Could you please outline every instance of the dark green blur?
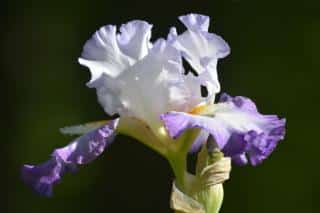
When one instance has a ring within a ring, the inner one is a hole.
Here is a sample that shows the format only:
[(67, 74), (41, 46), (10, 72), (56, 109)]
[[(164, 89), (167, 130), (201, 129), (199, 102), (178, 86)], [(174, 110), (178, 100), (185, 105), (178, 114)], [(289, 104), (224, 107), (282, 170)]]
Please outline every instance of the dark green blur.
[(178, 15), (193, 12), (208, 14), (212, 19), (211, 30), (224, 37), (231, 47), (231, 55), (219, 63), (219, 75), (223, 91), (236, 95), (248, 96), (256, 102), (261, 112), (270, 114), (275, 113), (287, 118), (287, 136), (268, 160), (258, 167), (233, 168), (230, 180), (225, 183), (225, 199), (221, 213), (291, 213), (320, 212), (320, 183), (319, 156), (320, 142), (318, 138), (319, 128), (319, 96), (320, 4), (318, 0), (309, 0), (298, 2), (290, 0), (209, 0), (162, 1), (58, 0), (6, 0), (1, 7), (1, 78), (2, 134), (1, 141), (4, 160), (2, 164), (1, 181), (4, 185), (1, 190), (4, 195), (4, 212), (15, 213), (46, 213), (129, 212), (139, 212), (160, 213), (171, 212), (169, 208), (169, 198), (173, 176), (168, 164), (165, 160), (134, 140), (124, 137), (117, 137), (116, 141), (103, 155), (90, 165), (82, 167), (76, 175), (67, 175), (55, 189), (53, 199), (42, 198), (34, 194), (20, 180), (19, 168), (24, 163), (39, 163), (46, 160), (53, 149), (67, 144), (72, 138), (58, 134), (58, 129), (64, 126), (107, 118), (96, 100), (95, 91), (84, 86), (90, 76), (88, 70), (76, 63), (84, 43), (98, 27), (107, 24), (120, 24), (133, 19), (145, 19), (154, 25), (152, 38), (165, 37), (171, 25), (178, 25), (181, 33), (182, 28), (177, 19)]

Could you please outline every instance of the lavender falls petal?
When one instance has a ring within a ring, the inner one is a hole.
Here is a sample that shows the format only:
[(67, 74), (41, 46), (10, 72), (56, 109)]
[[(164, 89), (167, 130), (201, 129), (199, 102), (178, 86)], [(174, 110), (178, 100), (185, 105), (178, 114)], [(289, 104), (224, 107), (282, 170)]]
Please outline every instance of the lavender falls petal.
[(22, 180), (28, 185), (37, 193), (44, 196), (52, 196), (53, 186), (60, 182), (64, 174), (68, 172), (72, 172), (76, 170), (77, 165), (87, 164), (97, 158), (113, 140), (115, 135), (115, 130), (118, 123), (118, 118), (80, 137), (65, 147), (56, 149), (52, 154), (50, 160), (38, 165), (24, 165), (21, 170)]
[(221, 98), (221, 102), (217, 104), (208, 107), (210, 112), (212, 113), (211, 116), (203, 115), (197, 115), (181, 112), (171, 112), (161, 115), (161, 117), (169, 133), (174, 138), (178, 138), (187, 128), (200, 128), (210, 133), (214, 138), (219, 148), (223, 150), (226, 156), (235, 157), (235, 163), (241, 158), (243, 163), (245, 155), (253, 166), (260, 163), (270, 155), (275, 148), (279, 141), (283, 139), (285, 134), (285, 119), (280, 119), (274, 115), (263, 115), (259, 113), (253, 101), (247, 98), (239, 96), (233, 98), (225, 94)]

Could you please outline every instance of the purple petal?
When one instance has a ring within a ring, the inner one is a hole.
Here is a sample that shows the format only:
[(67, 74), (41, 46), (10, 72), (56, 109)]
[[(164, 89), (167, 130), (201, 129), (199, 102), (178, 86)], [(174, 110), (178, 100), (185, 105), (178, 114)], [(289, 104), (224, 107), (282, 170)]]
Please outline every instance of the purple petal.
[(190, 114), (182, 112), (178, 112), (172, 111), (173, 112), (166, 113), (161, 115), (160, 118), (164, 123), (167, 130), (170, 136), (175, 139), (179, 137), (182, 133), (188, 129), (193, 128), (198, 128), (203, 129), (213, 135), (220, 148), (223, 147), (229, 138), (228, 131), (227, 129), (219, 126), (219, 121), (210, 117), (195, 115)]
[(222, 93), (219, 100), (220, 103), (225, 102), (231, 102), (239, 108), (241, 109), (250, 110), (256, 112), (257, 112), (257, 108), (254, 102), (248, 98), (247, 97), (239, 96), (232, 97), (225, 93)]
[(58, 156), (64, 161), (68, 163), (79, 164), (86, 164), (93, 160), (101, 154), (104, 150), (113, 140), (115, 135), (114, 132), (116, 127), (118, 123), (118, 119), (115, 119), (107, 124), (84, 135), (80, 137), (65, 147), (57, 149), (54, 151), (53, 155)]
[(212, 107), (213, 112), (211, 117), (200, 115), (196, 115), (180, 112), (171, 112), (160, 115), (171, 137), (176, 138), (180, 136), (187, 128), (200, 128), (210, 133), (214, 138), (219, 148), (228, 156), (232, 157), (235, 163), (242, 165), (248, 162), (247, 157), (252, 165), (256, 165), (260, 163), (270, 155), (277, 145), (279, 141), (283, 139), (285, 134), (285, 119), (280, 119), (274, 115), (263, 115), (258, 112), (254, 102), (247, 98), (239, 96), (237, 97), (231, 97), (225, 94), (221, 98), (221, 102), (209, 107)]
[(240, 154), (238, 155), (232, 156), (232, 161), (236, 164), (240, 166), (243, 166), (248, 164), (248, 160), (245, 154)]
[(233, 133), (230, 137), (226, 145), (224, 146), (223, 151), (226, 156), (236, 156), (243, 153), (247, 148), (248, 144), (248, 142), (244, 139), (243, 134)]
[(208, 137), (209, 137), (209, 133), (206, 131), (201, 131), (198, 136), (193, 143), (190, 149), (189, 153), (196, 153), (201, 147), (204, 142), (207, 141)]
[(278, 141), (282, 139), (284, 134), (284, 132), (282, 132), (278, 135), (271, 135), (269, 131), (269, 133), (263, 133), (257, 134), (259, 133), (253, 131), (248, 133), (244, 137), (245, 139), (249, 145), (249, 146), (246, 151), (249, 159), (252, 165), (258, 165), (270, 155), (276, 147), (278, 143)]
[(160, 115), (160, 119), (164, 122), (166, 128), (170, 136), (174, 139), (178, 138), (186, 129), (192, 128), (196, 127), (191, 125), (190, 118), (186, 116), (183, 116), (183, 113), (175, 112), (171, 112), (167, 113)]
[(46, 162), (43, 163), (36, 166), (32, 165), (24, 165), (21, 170), (22, 178), (25, 183), (25, 184), (30, 185), (33, 189), (35, 191), (40, 194), (40, 195), (49, 197), (52, 196), (53, 186), (53, 185), (57, 184), (60, 180), (65, 171), (63, 162), (59, 158), (55, 157), (52, 157), (51, 159)]
[(65, 147), (57, 149), (53, 152), (51, 159), (39, 165), (24, 165), (21, 170), (22, 178), (26, 184), (33, 188), (34, 191), (43, 196), (52, 197), (53, 186), (60, 182), (63, 175), (67, 172), (72, 172), (76, 171), (76, 165), (86, 164), (98, 157), (113, 140), (115, 135), (115, 131), (119, 119), (115, 119), (107, 124), (96, 129), (80, 137)]

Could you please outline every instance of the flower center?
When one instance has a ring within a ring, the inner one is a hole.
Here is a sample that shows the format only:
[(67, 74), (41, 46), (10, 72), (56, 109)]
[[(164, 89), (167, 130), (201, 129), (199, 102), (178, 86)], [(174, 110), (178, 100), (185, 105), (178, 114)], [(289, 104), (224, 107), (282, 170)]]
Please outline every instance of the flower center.
[(208, 106), (207, 104), (203, 104), (199, 105), (195, 107), (190, 111), (188, 112), (191, 114), (201, 114), (205, 111)]

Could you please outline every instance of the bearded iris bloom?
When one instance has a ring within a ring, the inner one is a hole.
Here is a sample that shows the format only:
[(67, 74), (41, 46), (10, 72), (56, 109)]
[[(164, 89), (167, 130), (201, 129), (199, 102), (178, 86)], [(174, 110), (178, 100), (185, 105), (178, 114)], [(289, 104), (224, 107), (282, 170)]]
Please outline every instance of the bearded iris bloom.
[[(278, 142), (284, 138), (285, 126), (285, 120), (273, 115), (263, 115), (259, 113), (253, 101), (241, 96), (232, 97), (223, 93), (216, 104), (215, 97), (220, 91), (220, 84), (218, 80), (217, 69), (218, 60), (228, 55), (230, 51), (228, 44), (218, 35), (208, 32), (209, 24), (209, 17), (197, 14), (189, 14), (178, 18), (185, 25), (186, 31), (179, 35), (174, 27), (170, 29), (167, 39), (161, 38), (152, 43), (150, 39), (152, 26), (145, 21), (135, 20), (122, 25), (118, 30), (116, 26), (108, 25), (100, 28), (85, 44), (79, 62), (90, 69), (91, 79), (86, 85), (90, 88), (95, 88), (99, 102), (108, 115), (119, 115), (117, 119), (63, 128), (60, 130), (66, 134), (84, 134), (65, 147), (56, 149), (49, 160), (39, 165), (23, 165), (22, 170), (22, 175), (24, 182), (32, 187), (38, 193), (45, 196), (51, 196), (53, 188), (61, 179), (65, 173), (75, 171), (77, 166), (89, 163), (99, 156), (112, 142), (117, 133), (133, 137), (168, 159), (175, 173), (177, 185), (182, 191), (187, 188), (186, 173), (186, 155), (190, 152), (194, 152), (200, 149), (206, 142), (209, 136), (213, 138), (218, 149), (228, 156), (238, 165), (252, 164), (257, 165), (267, 158), (275, 148)], [(184, 67), (183, 61), (187, 62), (197, 74), (195, 76)], [(205, 87), (207, 93), (205, 97), (202, 92)]]

